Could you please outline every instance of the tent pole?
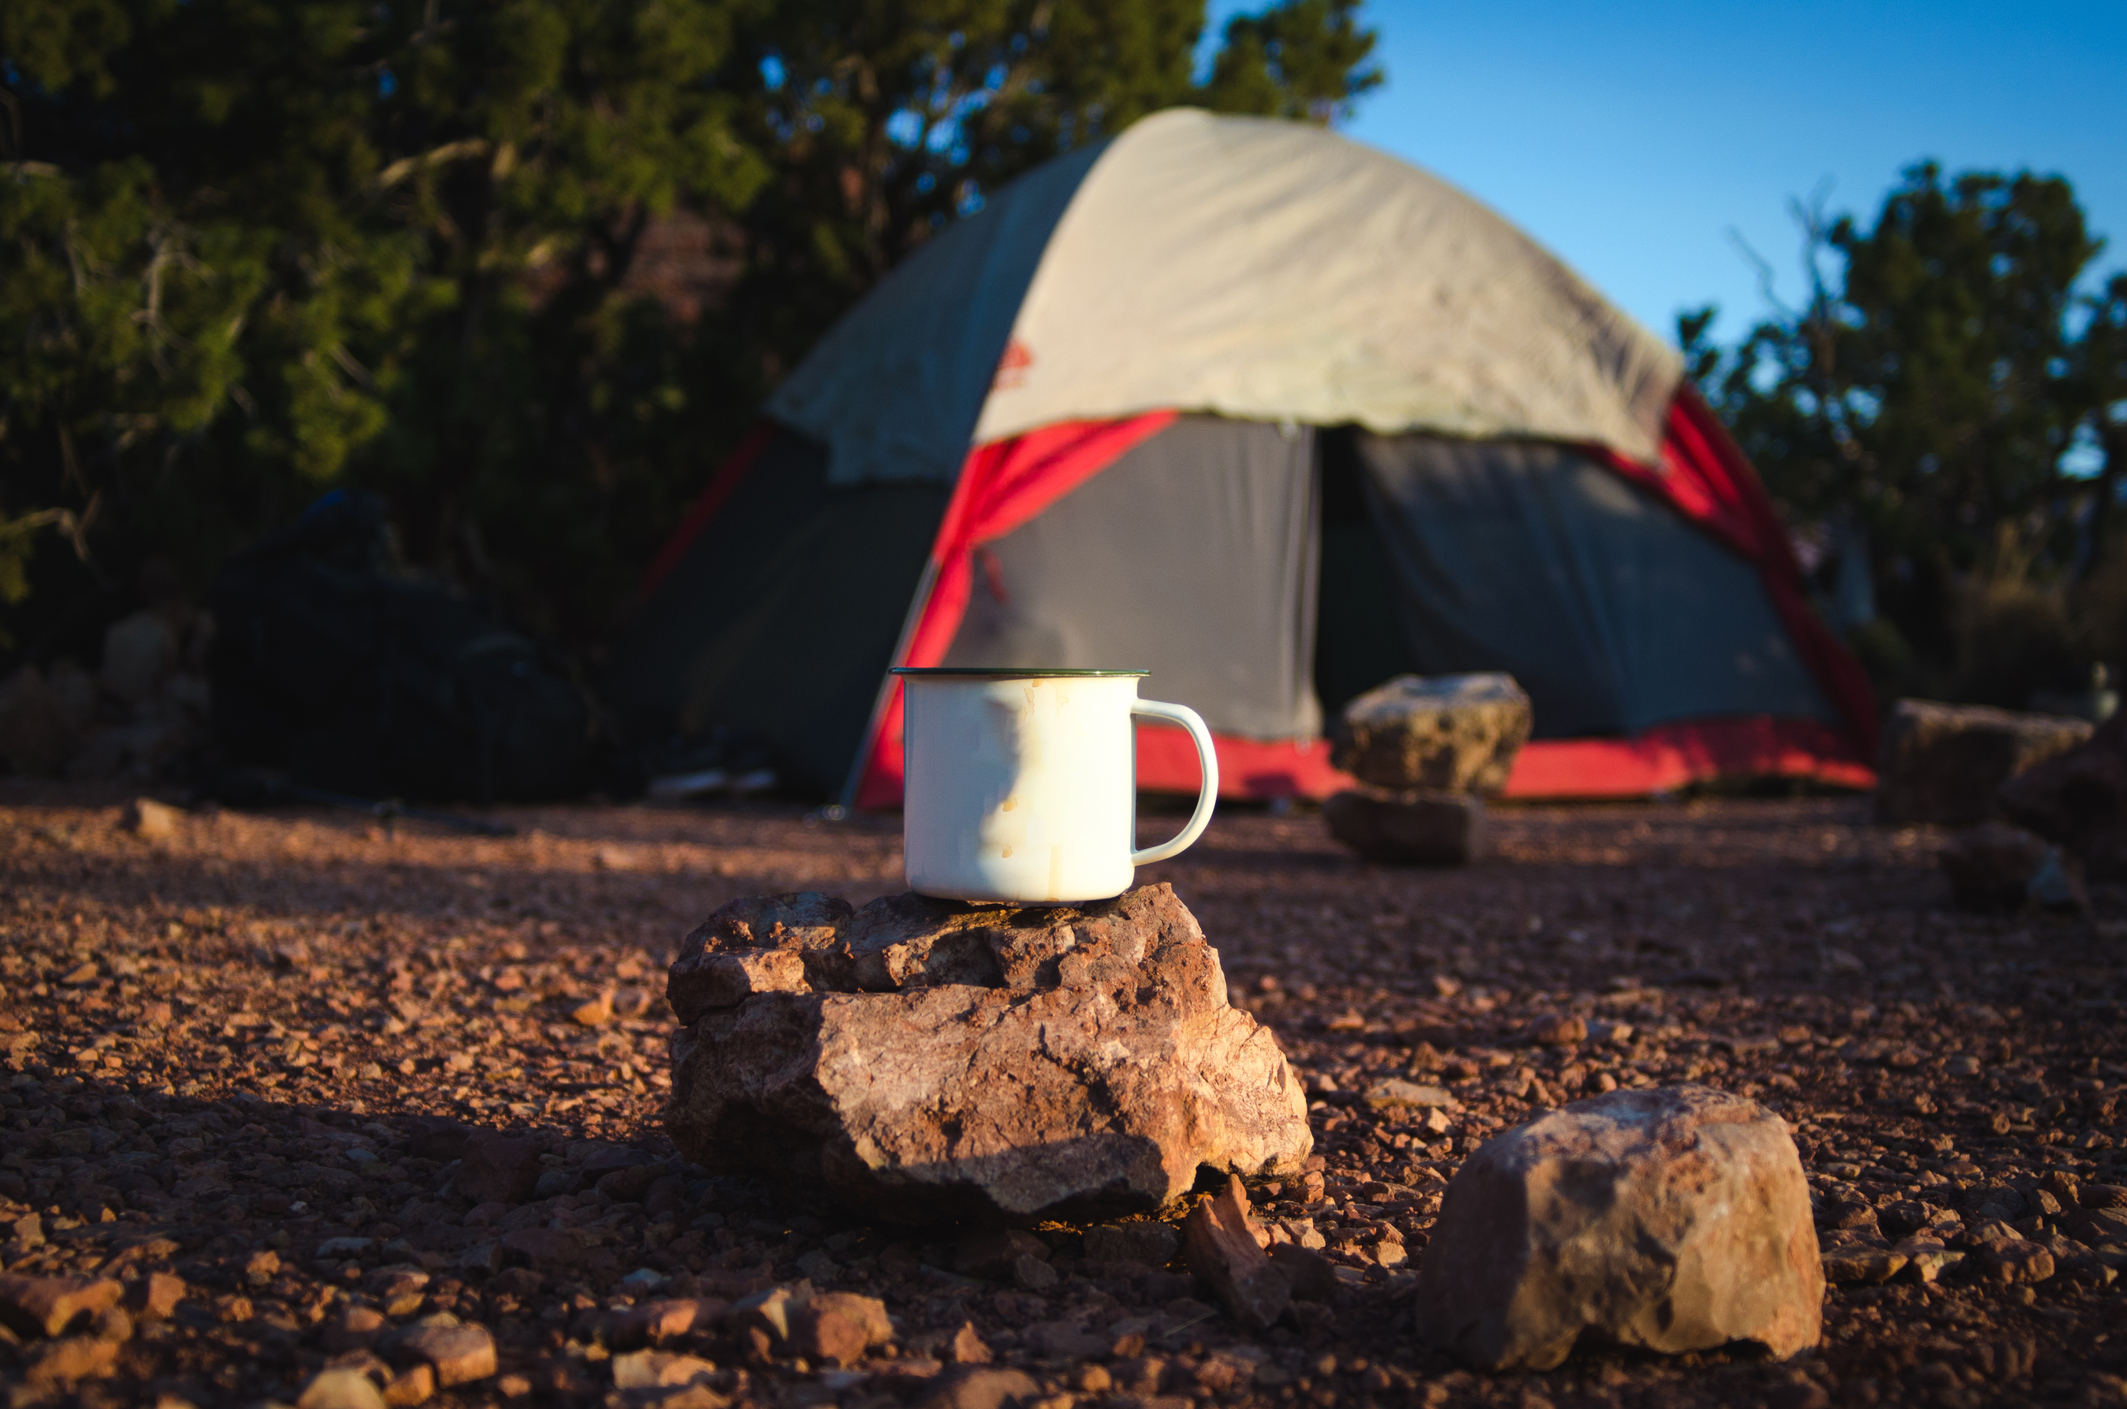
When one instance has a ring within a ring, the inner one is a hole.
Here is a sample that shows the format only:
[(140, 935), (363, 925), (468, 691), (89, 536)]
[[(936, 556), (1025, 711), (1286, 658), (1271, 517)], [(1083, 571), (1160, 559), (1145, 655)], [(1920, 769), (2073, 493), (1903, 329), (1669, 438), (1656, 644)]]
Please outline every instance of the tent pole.
[[(858, 750), (838, 802), (845, 812), (854, 811), (858, 791), (872, 755), (874, 743), (896, 680), (891, 673), (883, 674)], [(927, 560), (894, 648), (890, 666), (905, 664), (905, 657), (939, 574), (939, 564), (934, 557)]]

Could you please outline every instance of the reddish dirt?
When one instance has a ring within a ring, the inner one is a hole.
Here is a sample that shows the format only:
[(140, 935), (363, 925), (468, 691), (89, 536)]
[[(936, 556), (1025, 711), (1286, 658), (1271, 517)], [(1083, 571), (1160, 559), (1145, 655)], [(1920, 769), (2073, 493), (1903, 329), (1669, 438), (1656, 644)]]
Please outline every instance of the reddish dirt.
[[(962, 1327), (1035, 1380), (1043, 1404), (1350, 1403), (1841, 1405), (2121, 1401), (2127, 1360), (2126, 1256), (2077, 1214), (2123, 1183), (2115, 1098), (2127, 1075), (2121, 975), (2127, 895), (2100, 890), (2094, 916), (1968, 916), (1949, 909), (1931, 830), (1877, 828), (1855, 799), (1512, 809), (1495, 814), (1496, 860), (1458, 873), (1384, 869), (1347, 856), (1311, 816), (1228, 811), (1194, 851), (1143, 876), (1172, 882), (1222, 951), (1235, 994), (1273, 1028), (1313, 1087), (1323, 1189), (1301, 1180), (1256, 1189), (1258, 1216), (1320, 1234), (1343, 1282), (1261, 1337), (1238, 1330), (1177, 1267), (1131, 1274), (1085, 1263), (1078, 1229), (1041, 1228), (1060, 1279), (1035, 1291), (950, 1274), (953, 1229), (897, 1229), (682, 1166), (658, 1129), (667, 1032), (661, 968), (688, 927), (738, 894), (817, 887), (860, 901), (900, 888), (897, 820), (820, 823), (779, 805), (703, 811), (579, 807), (498, 812), (518, 835), (480, 839), (335, 813), (181, 816), (135, 834), (116, 794), (0, 781), (0, 1250), (10, 1274), (109, 1276), (130, 1288), (132, 1309), (83, 1319), (63, 1341), (0, 1331), (0, 1370), (15, 1404), (291, 1404), (331, 1361), (385, 1380), (408, 1364), (402, 1323), (443, 1313), (492, 1332), (500, 1370), (431, 1401), (896, 1406), (932, 1395)], [(1443, 1180), (1485, 1136), (1587, 1091), (1690, 1080), (1758, 1097), (1793, 1123), (1828, 1241), (1894, 1243), (1924, 1222), (1965, 1259), (1929, 1285), (1913, 1275), (1833, 1287), (1820, 1351), (1780, 1365), (1738, 1351), (1662, 1360), (1588, 1348), (1548, 1375), (1473, 1376), (1416, 1343), (1408, 1301)], [(714, 1331), (686, 1332), (664, 1348), (713, 1364), (692, 1387), (615, 1390), (607, 1342), (617, 1308), (660, 1297), (730, 1292), (754, 1274), (881, 1297), (898, 1324), (895, 1344), (848, 1370), (825, 1371)], [(442, 1117), (535, 1136), (554, 1192), (513, 1207), (451, 1196), (440, 1121)], [(1414, 1074), (1449, 1085), (1465, 1108), (1439, 1132), (1354, 1100), (1373, 1079)], [(479, 1249), (502, 1230), (573, 1227), (596, 1256), (494, 1272)], [(2054, 1276), (2001, 1281), (1978, 1243), (1999, 1222), (2053, 1251)], [(142, 1304), (154, 1271), (182, 1277), (185, 1293), (165, 1316)], [(1535, 1036), (1559, 1015), (1589, 1024), (1588, 1040), (1547, 1046)], [(393, 1402), (414, 1402), (425, 1384), (401, 1373)]]

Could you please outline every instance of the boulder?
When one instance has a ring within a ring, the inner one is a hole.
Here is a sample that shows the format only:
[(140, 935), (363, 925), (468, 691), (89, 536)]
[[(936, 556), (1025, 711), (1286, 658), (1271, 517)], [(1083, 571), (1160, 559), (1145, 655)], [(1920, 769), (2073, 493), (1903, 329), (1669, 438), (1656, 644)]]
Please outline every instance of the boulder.
[(1464, 865), (1482, 858), (1486, 846), (1485, 804), (1479, 796), (1418, 790), (1400, 791), (1370, 788), (1336, 793), (1323, 804), (1323, 817), (1332, 835), (1370, 861), (1393, 864)]
[(2127, 881), (2127, 713), (2116, 714), (2085, 741), (2027, 769), (1999, 789), (2000, 808), (2012, 821), (2061, 846), (2066, 853), (2082, 862), (2087, 880), (2101, 882)]
[(1417, 1298), (1420, 1331), (1474, 1367), (1548, 1369), (1561, 1363), (1585, 1331), (1607, 1342), (1665, 1353), (1699, 1351), (1747, 1340), (1782, 1358), (1818, 1343), (1824, 1280), (1805, 1176), (1786, 1124), (1754, 1102), (1699, 1086), (1619, 1091), (1568, 1105), (1487, 1142), (1462, 1166), (1449, 1186), (1423, 1259)]
[(1532, 715), (1529, 697), (1509, 674), (1497, 673), (1433, 676), (1401, 675), (1357, 697), (1346, 706), (1333, 735), (1332, 764), (1370, 786), (1395, 791), (1419, 789), (1494, 794), (1504, 787), (1516, 755), (1531, 733)]
[[(896, 895), (855, 910), (804, 894), (733, 902), (688, 938), (671, 970), (670, 1004), (686, 1027), (674, 1036), (669, 1132), (682, 1154), (714, 1171), (747, 1171), (836, 1197), (871, 1216), (900, 1220), (1100, 1216), (1155, 1210), (1192, 1187), (1200, 1166), (1251, 1176), (1298, 1173), (1311, 1148), (1304, 1092), (1271, 1034), (1229, 1001), (1217, 953), (1167, 884), (1082, 906), (1019, 909)], [(795, 955), (799, 970), (762, 962), (765, 950)], [(713, 976), (775, 974), (775, 988)]]
[(1898, 702), (1883, 732), (1878, 764), (1877, 813), (1880, 821), (1892, 823), (1930, 822), (1951, 825), (1973, 825), (1996, 814), (1996, 794), (2007, 781), (2091, 738), (2092, 725), (2077, 719), (1907, 699)]

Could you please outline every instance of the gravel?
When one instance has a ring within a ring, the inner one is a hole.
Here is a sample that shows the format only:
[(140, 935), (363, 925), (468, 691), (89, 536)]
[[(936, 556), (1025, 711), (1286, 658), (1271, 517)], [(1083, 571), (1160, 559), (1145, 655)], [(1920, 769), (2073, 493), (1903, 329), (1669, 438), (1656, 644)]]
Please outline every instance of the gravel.
[[(659, 1126), (667, 1075), (663, 973), (684, 934), (726, 899), (810, 887), (862, 902), (901, 889), (897, 818), (818, 823), (791, 807), (503, 809), (515, 837), (477, 838), (329, 813), (178, 815), (146, 834), (126, 827), (128, 794), (7, 780), (0, 785), (0, 1290), (0, 1376), (14, 1402), (142, 1405), (364, 1402), (353, 1375), (389, 1403), (762, 1404), (882, 1409), (1030, 1394), (1045, 1405), (1401, 1403), (1807, 1405), (2117, 1401), (2127, 1390), (2127, 1182), (2116, 1103), (2127, 1073), (2121, 970), (2127, 891), (2096, 886), (2089, 915), (1969, 915), (1950, 909), (1937, 829), (1872, 826), (1866, 799), (1727, 800), (1494, 811), (1494, 859), (1463, 871), (1400, 870), (1363, 864), (1330, 840), (1316, 815), (1228, 809), (1196, 848), (1142, 878), (1171, 881), (1222, 952), (1235, 997), (1274, 1029), (1308, 1084), (1320, 1168), (1250, 1192), (1259, 1219), (1322, 1276), (1274, 1328), (1246, 1333), (1161, 1252), (1172, 1240), (1050, 1225), (1033, 1230), (1049, 1251), (983, 1277), (953, 1270), (963, 1229), (859, 1221), (679, 1160)], [(1688, 1080), (1758, 1098), (1795, 1127), (1832, 1273), (1821, 1352), (1780, 1366), (1729, 1353), (1658, 1359), (1585, 1348), (1555, 1372), (1489, 1377), (1465, 1372), (1417, 1341), (1410, 1302), (1443, 1182), (1483, 1138), (1581, 1094)], [(764, 1326), (761, 1294), (794, 1307), (810, 1289), (880, 1298), (895, 1336), (850, 1366), (809, 1363)], [(51, 1335), (56, 1277), (80, 1305)], [(1147, 816), (1148, 843), (1177, 819)]]

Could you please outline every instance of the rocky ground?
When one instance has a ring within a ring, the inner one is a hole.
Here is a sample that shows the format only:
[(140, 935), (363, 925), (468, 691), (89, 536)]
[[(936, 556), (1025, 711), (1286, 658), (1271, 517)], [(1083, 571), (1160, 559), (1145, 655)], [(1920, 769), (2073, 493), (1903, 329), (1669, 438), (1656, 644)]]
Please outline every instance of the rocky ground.
[[(1494, 861), (1454, 873), (1387, 869), (1350, 858), (1313, 817), (1229, 809), (1193, 851), (1144, 875), (1172, 882), (1223, 954), (1235, 995), (1273, 1028), (1313, 1089), (1319, 1172), (1251, 1192), (1277, 1237), (1324, 1248), (1337, 1275), (1265, 1334), (1244, 1334), (1175, 1263), (1158, 1228), (1038, 1228), (1039, 1255), (794, 1203), (773, 1188), (704, 1176), (675, 1157), (658, 1124), (667, 1077), (663, 969), (688, 928), (733, 896), (814, 887), (862, 901), (900, 888), (897, 819), (821, 824), (794, 808), (514, 810), (514, 836), (483, 839), (329, 813), (126, 818), (123, 794), (0, 783), (0, 1375), (14, 1404), (545, 1403), (994, 1407), (1009, 1392), (1051, 1408), (1132, 1404), (1867, 1405), (2121, 1401), (2127, 1362), (2127, 1299), (2106, 1205), (2127, 1200), (2116, 1101), (2127, 1072), (2121, 977), (2127, 895), (2100, 890), (2094, 917), (1969, 916), (1950, 909), (1930, 830), (1876, 828), (1860, 799), (1501, 809)], [(1549, 1374), (1473, 1376), (1417, 1343), (1410, 1301), (1444, 1180), (1484, 1137), (1582, 1093), (1686, 1080), (1758, 1097), (1793, 1123), (1833, 1277), (1822, 1349), (1784, 1364), (1729, 1353), (1665, 1360), (1589, 1348)], [(893, 1323), (841, 1338), (789, 1318), (777, 1287), (878, 1297)], [(1448, 1086), (1457, 1109), (1395, 1104), (1392, 1078)], [(745, 1315), (719, 1306), (767, 1290)]]

